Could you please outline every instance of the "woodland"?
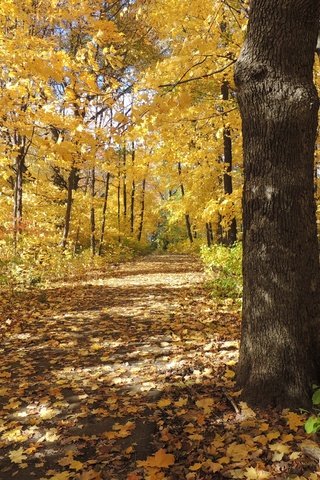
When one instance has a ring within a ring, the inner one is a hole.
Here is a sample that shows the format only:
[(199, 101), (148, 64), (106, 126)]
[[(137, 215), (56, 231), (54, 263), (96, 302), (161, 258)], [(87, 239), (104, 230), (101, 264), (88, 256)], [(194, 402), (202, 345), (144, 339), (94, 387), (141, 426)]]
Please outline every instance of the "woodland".
[(208, 480), (239, 479), (320, 480), (320, 303), (318, 159), (318, 95), (320, 72), (317, 46), (320, 12), (320, 1), (234, 0), (1, 0), (0, 5), (0, 335), (0, 480)]

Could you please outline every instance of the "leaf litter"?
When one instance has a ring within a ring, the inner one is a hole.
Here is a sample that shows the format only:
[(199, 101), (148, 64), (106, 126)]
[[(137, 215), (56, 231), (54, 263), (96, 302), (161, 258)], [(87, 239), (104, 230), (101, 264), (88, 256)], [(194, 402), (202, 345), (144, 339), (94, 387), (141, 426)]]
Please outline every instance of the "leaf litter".
[(319, 451), (316, 438), (306, 434), (303, 427), (306, 417), (298, 412), (267, 410), (255, 411), (239, 400), (234, 381), (238, 351), (240, 324), (239, 311), (230, 303), (216, 304), (203, 286), (204, 278), (201, 266), (195, 258), (184, 255), (146, 257), (138, 261), (106, 267), (104, 271), (88, 272), (87, 276), (71, 282), (52, 284), (40, 293), (17, 294), (2, 301), (0, 388), (0, 447), (2, 454), (0, 461), (0, 478), (22, 480), (33, 479), (70, 480), (148, 480), (273, 479), (320, 479), (319, 463), (310, 452)]

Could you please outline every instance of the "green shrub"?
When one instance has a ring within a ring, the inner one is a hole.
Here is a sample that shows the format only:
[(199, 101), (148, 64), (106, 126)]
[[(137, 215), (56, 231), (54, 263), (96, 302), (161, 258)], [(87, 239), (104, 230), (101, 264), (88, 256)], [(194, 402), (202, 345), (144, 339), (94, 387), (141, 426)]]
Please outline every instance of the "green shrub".
[[(308, 434), (320, 432), (320, 415), (316, 416), (317, 415), (311, 415), (305, 423), (305, 429)], [(312, 401), (313, 405), (319, 407), (320, 403), (320, 387), (316, 386), (312, 397)]]
[(237, 300), (241, 298), (242, 294), (242, 248), (241, 244), (237, 244), (232, 247), (228, 247), (221, 245), (214, 245), (211, 247), (203, 247), (201, 250), (201, 257), (206, 269), (209, 279), (207, 283), (208, 288), (210, 289), (213, 297), (217, 299), (228, 299)]

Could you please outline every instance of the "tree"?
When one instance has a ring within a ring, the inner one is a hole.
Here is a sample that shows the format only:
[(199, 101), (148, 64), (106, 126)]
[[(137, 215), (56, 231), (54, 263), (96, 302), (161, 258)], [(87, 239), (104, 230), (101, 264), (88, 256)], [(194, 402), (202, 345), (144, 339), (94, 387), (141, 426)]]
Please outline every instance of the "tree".
[(244, 286), (242, 335), (237, 378), (245, 400), (252, 404), (298, 407), (308, 405), (312, 383), (319, 382), (319, 257), (316, 228), (313, 176), (314, 147), (317, 127), (318, 97), (313, 81), (314, 54), (319, 26), (320, 0), (301, 0), (280, 2), (276, 0), (252, 0), (247, 37), (236, 65), (235, 76), (242, 122), (244, 156), (243, 237), (244, 254), (243, 263)]

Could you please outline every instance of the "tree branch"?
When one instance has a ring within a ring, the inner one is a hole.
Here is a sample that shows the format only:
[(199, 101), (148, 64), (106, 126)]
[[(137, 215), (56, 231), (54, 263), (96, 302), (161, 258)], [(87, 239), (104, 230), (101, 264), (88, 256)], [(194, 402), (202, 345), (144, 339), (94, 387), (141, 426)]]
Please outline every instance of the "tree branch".
[[(201, 80), (222, 72), (228, 68), (236, 62), (236, 60), (232, 60), (230, 63), (219, 69), (200, 76), (187, 79), (183, 80), (182, 79), (186, 74), (183, 75), (180, 80), (179, 80), (174, 83), (163, 84), (159, 85), (159, 88), (172, 87), (172, 89), (179, 85), (191, 82), (192, 81)], [(189, 70), (190, 71), (191, 67)]]

